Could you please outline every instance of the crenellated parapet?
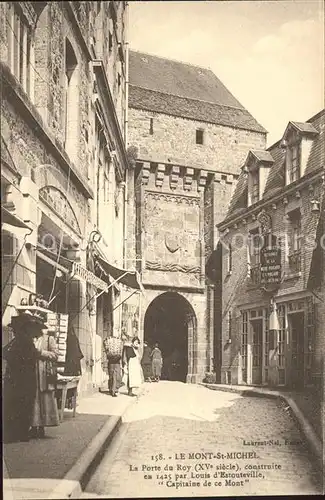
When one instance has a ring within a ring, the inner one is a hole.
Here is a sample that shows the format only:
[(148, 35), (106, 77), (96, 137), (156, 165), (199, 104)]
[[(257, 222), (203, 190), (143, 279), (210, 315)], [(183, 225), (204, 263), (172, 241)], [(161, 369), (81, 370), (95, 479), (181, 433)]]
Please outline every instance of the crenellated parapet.
[(187, 167), (185, 168), (184, 183), (184, 190), (189, 191), (191, 191), (193, 183), (194, 174), (195, 170), (192, 168)]
[(156, 187), (162, 187), (164, 180), (166, 165), (164, 164), (159, 164), (157, 165), (156, 174), (156, 179), (155, 183)]
[(178, 166), (172, 166), (171, 172), (170, 175), (170, 187), (172, 190), (177, 188), (180, 175), (180, 167)]
[(141, 173), (141, 180), (143, 185), (147, 185), (149, 181), (150, 173), (150, 162), (144, 162), (142, 166)]
[[(213, 173), (203, 169), (184, 166), (185, 165), (174, 165), (169, 163), (151, 162), (146, 160), (140, 161), (138, 159), (136, 166), (139, 173), (139, 180), (142, 186), (148, 186), (148, 188), (158, 188), (166, 191), (187, 192), (203, 192), (206, 190), (207, 182)], [(228, 183), (232, 182), (232, 176), (229, 176)]]
[(198, 190), (199, 192), (203, 192), (205, 188), (207, 182), (208, 172), (203, 170), (199, 170), (197, 179), (198, 185)]

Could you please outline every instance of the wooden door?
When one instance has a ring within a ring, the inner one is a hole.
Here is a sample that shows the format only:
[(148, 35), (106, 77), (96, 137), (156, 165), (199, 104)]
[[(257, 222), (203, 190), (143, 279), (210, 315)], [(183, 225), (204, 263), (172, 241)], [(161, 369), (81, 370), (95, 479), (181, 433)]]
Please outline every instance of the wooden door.
[(297, 389), (303, 388), (304, 384), (304, 359), (305, 355), (304, 340), (304, 314), (299, 312), (299, 313), (290, 314), (290, 324), (292, 344), (292, 351), (291, 374), (292, 386)]
[(263, 319), (251, 320), (252, 336), (252, 384), (255, 385), (262, 384), (262, 367), (263, 345)]

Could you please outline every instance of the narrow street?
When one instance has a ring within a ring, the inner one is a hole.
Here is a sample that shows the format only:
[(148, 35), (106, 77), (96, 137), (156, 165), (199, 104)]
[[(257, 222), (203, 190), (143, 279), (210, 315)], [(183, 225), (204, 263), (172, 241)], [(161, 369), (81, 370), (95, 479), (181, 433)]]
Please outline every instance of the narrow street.
[(103, 495), (116, 498), (140, 497), (213, 496), (321, 494), (322, 488), (310, 455), (305, 446), (303, 437), (283, 403), (270, 399), (255, 397), (243, 397), (237, 394), (209, 390), (205, 387), (174, 382), (163, 381), (158, 384), (146, 384), (142, 394), (126, 413), (121, 427), (87, 486), (83, 496)]

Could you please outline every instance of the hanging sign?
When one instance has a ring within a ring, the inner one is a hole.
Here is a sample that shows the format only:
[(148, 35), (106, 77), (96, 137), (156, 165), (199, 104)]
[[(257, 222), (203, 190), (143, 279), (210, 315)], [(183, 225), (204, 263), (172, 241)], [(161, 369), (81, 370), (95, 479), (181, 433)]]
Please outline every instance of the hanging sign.
[(260, 261), (261, 265), (260, 269), (261, 271), (261, 285), (280, 284), (281, 282), (281, 249), (277, 246), (266, 246), (261, 249)]

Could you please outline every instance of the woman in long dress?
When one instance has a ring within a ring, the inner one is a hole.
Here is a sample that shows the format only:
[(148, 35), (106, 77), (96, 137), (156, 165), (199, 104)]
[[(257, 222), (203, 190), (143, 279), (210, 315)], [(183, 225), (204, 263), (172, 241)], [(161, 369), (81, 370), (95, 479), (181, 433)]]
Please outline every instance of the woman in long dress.
[(43, 359), (38, 359), (36, 366), (36, 394), (34, 402), (30, 436), (37, 438), (45, 438), (45, 427), (54, 426), (59, 426), (59, 416), (57, 404), (55, 397), (55, 376), (53, 370), (53, 362), (57, 361), (59, 353), (57, 347), (54, 337), (44, 332), (42, 336), (35, 341), (35, 346), (38, 352), (50, 352), (53, 356), (52, 361)]
[(8, 345), (4, 347), (3, 357), (6, 362), (6, 369), (4, 379), (3, 401), (4, 417), (3, 425), (4, 437), (4, 442), (28, 441), (33, 411), (33, 407), (36, 391), (36, 363), (39, 358), (48, 359), (53, 359), (53, 353), (46, 351), (37, 351), (32, 338), (42, 336), (42, 331), (45, 327), (44, 322), (40, 318), (24, 313), (11, 319), (11, 324), (14, 334), (14, 338)]
[(133, 389), (140, 387), (144, 380), (140, 360), (139, 345), (140, 347), (140, 339), (137, 337), (133, 337), (131, 345), (124, 345), (122, 361), (123, 366), (124, 380), (126, 377), (126, 383), (128, 391), (128, 396), (135, 396)]

